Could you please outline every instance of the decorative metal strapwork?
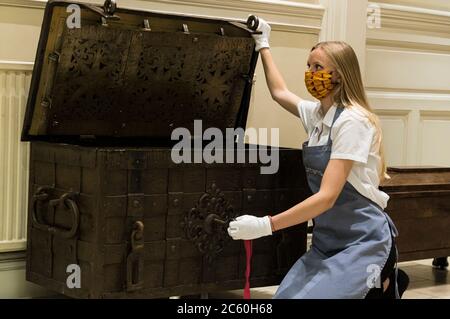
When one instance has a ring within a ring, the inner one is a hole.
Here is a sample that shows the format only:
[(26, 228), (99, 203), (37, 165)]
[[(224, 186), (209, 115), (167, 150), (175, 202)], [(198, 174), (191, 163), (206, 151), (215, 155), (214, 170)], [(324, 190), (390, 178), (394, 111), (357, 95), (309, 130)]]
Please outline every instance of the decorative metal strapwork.
[(210, 262), (222, 251), (228, 238), (227, 229), (228, 222), (235, 217), (233, 206), (229, 204), (224, 195), (214, 183), (209, 190), (200, 197), (195, 207), (190, 209), (185, 216), (184, 221), (184, 226), (187, 238), (193, 241), (201, 253), (205, 255), (206, 259)]

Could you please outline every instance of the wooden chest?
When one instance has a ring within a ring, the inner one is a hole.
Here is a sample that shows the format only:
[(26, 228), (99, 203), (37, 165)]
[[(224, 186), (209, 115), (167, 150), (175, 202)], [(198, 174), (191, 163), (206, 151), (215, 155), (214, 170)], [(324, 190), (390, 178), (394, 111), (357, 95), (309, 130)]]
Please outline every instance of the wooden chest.
[[(271, 148), (279, 154), (279, 168), (275, 174), (261, 174), (260, 168), (267, 165), (258, 158), (256, 162), (230, 162), (222, 148), (216, 148), (215, 153), (223, 161), (177, 164), (171, 158), (173, 143), (169, 137), (175, 128), (184, 127), (193, 132), (195, 119), (202, 120), (204, 129), (216, 127), (222, 133), (227, 128), (245, 128), (255, 66), (258, 58), (250, 32), (244, 25), (232, 22), (123, 9), (82, 4), (68, 8), (69, 2), (49, 0), (45, 13), (24, 125), (22, 139), (31, 142), (27, 259), (27, 279), (57, 292), (76, 298), (154, 298), (242, 288), (244, 284), (245, 253), (242, 241), (232, 241), (225, 229), (232, 218), (246, 213), (262, 216), (283, 211), (309, 196), (300, 150)], [(278, 284), (289, 268), (306, 251), (306, 223), (254, 242), (251, 283), (254, 287)], [(230, 147), (247, 158), (259, 145), (246, 145), (241, 149), (235, 140)], [(80, 275), (80, 287), (67, 284), (77, 268)], [(76, 10), (81, 14), (80, 27), (76, 27)]]
[(386, 211), (392, 218), (399, 231), (399, 236), (397, 241), (400, 261), (450, 256), (450, 168), (440, 167), (390, 167), (387, 172), (392, 178), (383, 183), (380, 188), (387, 193), (390, 197)]

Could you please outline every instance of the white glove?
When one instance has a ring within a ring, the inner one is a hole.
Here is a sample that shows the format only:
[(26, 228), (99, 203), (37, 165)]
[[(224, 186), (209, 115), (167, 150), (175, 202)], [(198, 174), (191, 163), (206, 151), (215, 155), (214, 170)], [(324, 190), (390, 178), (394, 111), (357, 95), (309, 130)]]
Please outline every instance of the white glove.
[(263, 33), (261, 34), (253, 34), (252, 36), (254, 39), (256, 44), (255, 49), (255, 51), (258, 51), (263, 48), (270, 48), (269, 43), (269, 41), (271, 29), (270, 25), (263, 19), (259, 17), (259, 23), (258, 27), (256, 31), (259, 31)]
[(255, 216), (247, 215), (242, 216), (238, 217), (237, 216), (236, 221), (230, 221), (228, 229), (228, 234), (235, 240), (251, 240), (270, 235), (272, 235), (272, 231), (271, 222), (269, 216), (262, 217), (260, 218)]

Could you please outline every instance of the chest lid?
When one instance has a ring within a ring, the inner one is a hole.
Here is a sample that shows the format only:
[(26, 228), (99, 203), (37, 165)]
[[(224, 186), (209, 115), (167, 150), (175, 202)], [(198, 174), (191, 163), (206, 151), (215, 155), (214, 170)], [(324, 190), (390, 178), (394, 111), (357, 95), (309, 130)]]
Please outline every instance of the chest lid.
[(180, 15), (175, 15), (118, 8), (114, 8), (115, 1), (106, 1), (104, 8), (90, 4), (61, 1), (49, 1), (46, 8), (37, 52), (21, 140), (65, 140), (86, 137), (133, 140), (140, 139), (169, 139), (174, 128), (185, 127), (193, 133), (194, 119), (202, 119), (202, 130), (214, 126), (219, 129), (245, 127), (254, 71), (258, 56), (254, 51), (254, 42), (251, 36), (251, 30), (236, 22)]

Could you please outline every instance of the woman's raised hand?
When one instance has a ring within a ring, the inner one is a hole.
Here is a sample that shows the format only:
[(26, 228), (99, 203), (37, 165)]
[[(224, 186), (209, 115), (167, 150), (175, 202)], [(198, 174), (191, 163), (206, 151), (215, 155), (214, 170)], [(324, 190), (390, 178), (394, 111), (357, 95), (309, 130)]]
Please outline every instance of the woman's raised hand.
[(259, 22), (258, 27), (256, 31), (262, 33), (258, 34), (254, 34), (252, 35), (255, 41), (256, 46), (255, 47), (255, 51), (259, 51), (263, 48), (270, 48), (269, 41), (271, 29), (270, 25), (263, 19), (262, 18), (258, 18)]

